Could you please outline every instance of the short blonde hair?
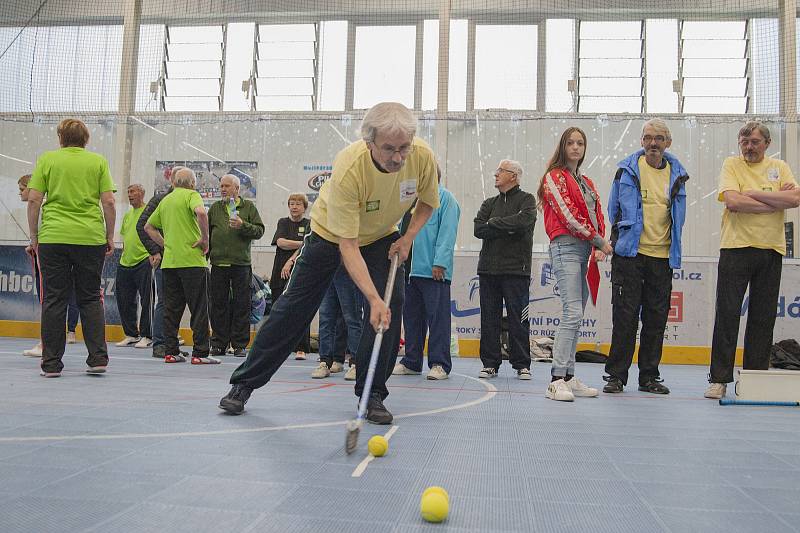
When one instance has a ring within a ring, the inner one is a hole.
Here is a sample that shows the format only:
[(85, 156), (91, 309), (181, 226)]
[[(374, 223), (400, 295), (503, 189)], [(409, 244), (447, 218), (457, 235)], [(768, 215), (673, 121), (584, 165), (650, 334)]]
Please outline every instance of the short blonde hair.
[(287, 202), (287, 207), (291, 201), (298, 201), (302, 202), (305, 208), (307, 209), (309, 204), (307, 196), (303, 193), (293, 193), (289, 195)]
[(401, 103), (393, 102), (384, 102), (377, 104), (367, 111), (362, 122), (361, 131), (362, 139), (368, 142), (374, 142), (376, 136), (378, 132), (390, 134), (401, 132), (413, 137), (415, 135), (417, 127), (417, 120), (408, 108)]
[(195, 173), (192, 169), (185, 167), (181, 167), (178, 171), (173, 173), (172, 178), (173, 176), (172, 182), (174, 187), (179, 188), (194, 189), (196, 184), (196, 177)]

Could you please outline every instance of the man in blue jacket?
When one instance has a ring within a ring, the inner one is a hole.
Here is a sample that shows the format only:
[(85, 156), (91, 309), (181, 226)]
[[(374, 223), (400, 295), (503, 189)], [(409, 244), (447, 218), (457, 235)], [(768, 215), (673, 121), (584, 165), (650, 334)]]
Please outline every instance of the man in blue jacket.
[(405, 356), (393, 369), (393, 375), (419, 375), (422, 369), (425, 338), (428, 331), (428, 365), (430, 369), (426, 379), (435, 380), (447, 379), (452, 366), (450, 351), (450, 331), (451, 327), (450, 298), (454, 251), (460, 215), (460, 207), (452, 193), (441, 185), (441, 170), (437, 165), (439, 199), (440, 204), (413, 242), (409, 280), (406, 286), (406, 300), (403, 312), (403, 322), (405, 330)]
[(686, 171), (678, 159), (665, 151), (671, 144), (670, 130), (662, 119), (652, 119), (645, 123), (642, 130), (641, 144), (643, 148), (621, 162), (612, 186), (608, 207), (608, 218), (612, 225), (611, 239), (614, 250), (611, 269), (612, 289), (612, 342), (606, 366), (604, 393), (620, 393), (626, 385), (636, 343), (636, 334), (640, 317), (642, 324), (638, 357), (640, 391), (658, 394), (668, 394), (669, 390), (661, 381), (659, 367), (672, 290), (672, 269), (681, 267), (681, 238), (686, 208), (685, 182), (689, 179)]

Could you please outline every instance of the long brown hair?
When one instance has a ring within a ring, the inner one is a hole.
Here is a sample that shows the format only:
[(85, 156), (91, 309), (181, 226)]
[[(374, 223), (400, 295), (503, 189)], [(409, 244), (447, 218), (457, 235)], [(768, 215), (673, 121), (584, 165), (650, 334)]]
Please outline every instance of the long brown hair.
[[(548, 163), (545, 171), (541, 178), (537, 193), (538, 206), (542, 209), (544, 198), (544, 185), (546, 176), (554, 169), (559, 168), (563, 168), (567, 166), (566, 148), (569, 139), (573, 132), (577, 132), (582, 136), (585, 148), (587, 143), (587, 137), (583, 130), (577, 127), (569, 127), (563, 132), (558, 145), (554, 153)], [(578, 162), (579, 169), (584, 160), (585, 154), (584, 150), (584, 156)]]

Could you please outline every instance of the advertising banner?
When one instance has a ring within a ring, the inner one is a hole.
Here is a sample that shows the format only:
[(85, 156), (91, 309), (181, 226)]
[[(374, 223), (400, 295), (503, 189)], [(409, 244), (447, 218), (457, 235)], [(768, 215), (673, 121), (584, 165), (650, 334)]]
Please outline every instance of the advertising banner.
[(222, 198), (219, 187), (220, 179), (226, 174), (236, 175), (240, 181), (240, 196), (249, 199), (255, 198), (257, 193), (258, 163), (254, 161), (238, 161), (222, 162), (214, 160), (208, 161), (156, 161), (155, 194), (168, 190), (170, 185), (167, 180), (175, 166), (183, 166), (194, 170), (197, 178), (197, 184), (196, 189), (207, 204)]

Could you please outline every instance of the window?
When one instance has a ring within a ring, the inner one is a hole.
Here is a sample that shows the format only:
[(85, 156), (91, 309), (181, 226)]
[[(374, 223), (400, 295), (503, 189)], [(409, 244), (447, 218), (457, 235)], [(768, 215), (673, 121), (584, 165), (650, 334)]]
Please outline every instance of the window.
[(519, 109), (536, 109), (537, 91), (537, 25), (478, 25), (476, 29), (475, 72), (475, 88), (474, 105), (476, 109), (498, 108)]
[(164, 66), (162, 101), (164, 111), (219, 111), (221, 107), (222, 79), (222, 69), (224, 46), (224, 30), (222, 26), (169, 26), (166, 32), (166, 58)]
[(258, 25), (255, 106), (257, 110), (287, 110), (306, 111), (315, 109), (317, 62), (317, 26), (313, 24), (286, 24), (282, 25)]
[(320, 29), (320, 43), (319, 56), (320, 60), (318, 78), (319, 82), (318, 99), (318, 109), (327, 110), (345, 110), (346, 65), (348, 21), (322, 21)]
[(645, 22), (646, 34), (646, 112), (651, 113), (678, 113), (678, 96), (673, 87), (673, 80), (678, 79), (678, 21), (674, 19), (650, 19)]
[[(450, 25), (449, 73), (448, 86), (448, 111), (466, 111), (467, 57), (467, 44), (468, 22), (464, 19), (451, 19)], [(425, 20), (424, 24), (423, 53), (422, 109), (431, 110), (436, 109), (439, 88), (438, 83), (439, 25), (439, 20)]]
[(638, 113), (642, 111), (643, 93), (642, 21), (612, 22), (588, 22), (580, 21), (579, 26), (579, 71), (578, 92), (579, 96), (578, 111), (583, 112), (629, 112)]
[(550, 112), (567, 112), (574, 111), (575, 106), (573, 93), (569, 90), (569, 81), (575, 79), (574, 65), (575, 37), (575, 19), (547, 19), (546, 24), (546, 110)]
[(362, 26), (356, 28), (355, 68), (354, 77), (354, 109), (366, 109), (381, 101), (397, 101), (412, 109), (414, 104), (416, 26)]
[(683, 21), (681, 28), (681, 79), (682, 101), (681, 111), (687, 113), (746, 113), (748, 106), (748, 54), (747, 23), (743, 21), (717, 22)]

